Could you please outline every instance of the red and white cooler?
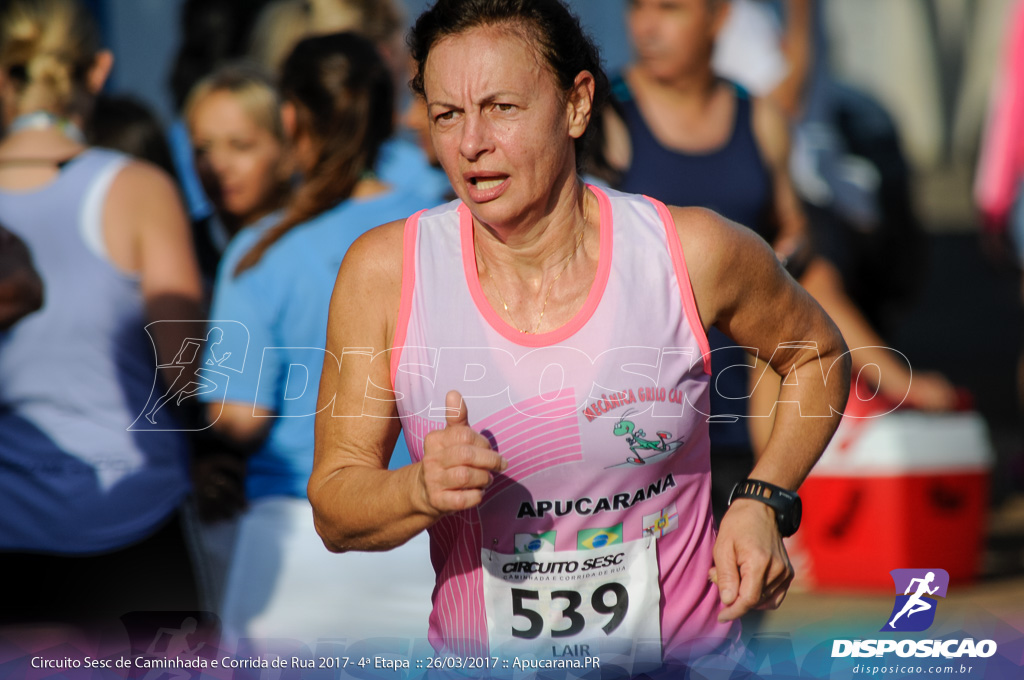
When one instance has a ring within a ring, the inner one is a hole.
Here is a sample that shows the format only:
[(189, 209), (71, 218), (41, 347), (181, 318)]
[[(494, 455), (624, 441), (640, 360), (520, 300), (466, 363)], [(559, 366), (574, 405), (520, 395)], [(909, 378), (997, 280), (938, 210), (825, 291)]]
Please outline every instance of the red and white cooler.
[(851, 395), (850, 405), (836, 435), (800, 490), (804, 509), (802, 525), (792, 546), (794, 564), (808, 577), (807, 586), (819, 589), (892, 590), (891, 569), (935, 567), (945, 569), (953, 582), (972, 581), (978, 570), (988, 506), (988, 479), (994, 457), (986, 424), (977, 412), (929, 413), (902, 409), (878, 415), (878, 398), (866, 403)]

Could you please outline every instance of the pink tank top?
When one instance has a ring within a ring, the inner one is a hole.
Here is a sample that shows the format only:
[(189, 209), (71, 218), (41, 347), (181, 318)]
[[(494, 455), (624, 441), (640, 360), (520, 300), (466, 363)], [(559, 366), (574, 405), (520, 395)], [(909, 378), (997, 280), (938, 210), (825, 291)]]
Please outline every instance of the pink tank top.
[(601, 656), (603, 668), (611, 663), (636, 670), (640, 664), (703, 653), (737, 637), (738, 626), (716, 622), (721, 600), (708, 578), (715, 535), (711, 517), (708, 425), (709, 349), (692, 294), (684, 257), (671, 215), (663, 205), (652, 199), (590, 187), (600, 205), (600, 257), (594, 284), (580, 311), (569, 323), (550, 333), (524, 334), (507, 324), (486, 301), (476, 270), (471, 212), (458, 201), (415, 215), (406, 224), (401, 308), (390, 365), (404, 431), (414, 462), (422, 457), (424, 434), (443, 427), (445, 394), (455, 388), (466, 398), (470, 422), (510, 464), (493, 482), (479, 507), (444, 518), (431, 527), (431, 557), (437, 576), (429, 638), (436, 649), (456, 655), (564, 657)]

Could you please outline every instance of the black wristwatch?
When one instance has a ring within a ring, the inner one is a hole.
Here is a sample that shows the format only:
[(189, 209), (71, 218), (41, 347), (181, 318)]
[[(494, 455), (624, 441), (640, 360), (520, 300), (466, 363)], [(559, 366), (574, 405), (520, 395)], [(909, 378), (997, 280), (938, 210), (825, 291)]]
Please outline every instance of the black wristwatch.
[(747, 479), (736, 484), (730, 494), (729, 503), (730, 507), (734, 499), (743, 498), (754, 499), (766, 504), (774, 509), (778, 528), (781, 536), (788, 537), (794, 534), (800, 526), (802, 514), (802, 503), (798, 494), (769, 483), (752, 479)]

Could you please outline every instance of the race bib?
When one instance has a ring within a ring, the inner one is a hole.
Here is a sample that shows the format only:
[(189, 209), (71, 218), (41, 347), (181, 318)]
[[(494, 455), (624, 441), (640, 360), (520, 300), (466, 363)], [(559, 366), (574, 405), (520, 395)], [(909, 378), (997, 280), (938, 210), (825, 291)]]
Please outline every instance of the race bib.
[(488, 550), (482, 550), (487, 626), (491, 653), (509, 656), (532, 656), (538, 658), (601, 657), (603, 666), (614, 659), (617, 666), (629, 665), (638, 651), (648, 658), (661, 656), (660, 601), (655, 537), (576, 551), (544, 551), (510, 555)]

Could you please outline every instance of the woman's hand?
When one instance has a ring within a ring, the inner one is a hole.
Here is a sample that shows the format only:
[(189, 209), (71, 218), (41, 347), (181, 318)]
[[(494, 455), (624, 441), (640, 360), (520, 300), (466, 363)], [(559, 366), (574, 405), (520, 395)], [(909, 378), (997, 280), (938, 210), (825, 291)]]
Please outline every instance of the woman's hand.
[(493, 451), (488, 440), (469, 426), (467, 405), (458, 391), (449, 391), (446, 396), (447, 425), (444, 429), (431, 432), (424, 438), (424, 452), (420, 476), (421, 498), (427, 514), (436, 518), (444, 515), (474, 507), (482, 501), (484, 490), (491, 484), (493, 477), (492, 473), (501, 472), (507, 468), (507, 462)]
[(719, 613), (719, 621), (735, 620), (752, 609), (774, 609), (781, 605), (793, 580), (794, 572), (788, 557), (771, 508), (757, 500), (737, 499), (723, 517), (714, 550), (714, 564), (709, 573), (710, 580), (718, 585), (724, 609)]

